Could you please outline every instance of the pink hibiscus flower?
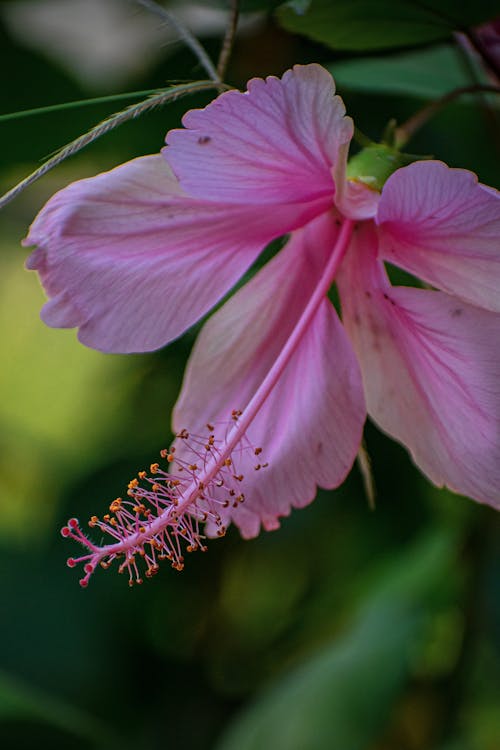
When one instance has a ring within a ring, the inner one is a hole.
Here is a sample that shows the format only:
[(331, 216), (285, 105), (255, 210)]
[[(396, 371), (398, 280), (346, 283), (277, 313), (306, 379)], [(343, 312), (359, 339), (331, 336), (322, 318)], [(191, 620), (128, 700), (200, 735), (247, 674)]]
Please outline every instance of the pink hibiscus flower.
[[(90, 523), (111, 534), (111, 543), (100, 547), (89, 541), (73, 518), (62, 532), (87, 546), (87, 554), (68, 563), (84, 562), (83, 586), (99, 561), (105, 567), (117, 557), (132, 580), (140, 580), (136, 559), (140, 555), (150, 576), (163, 556), (182, 568), (182, 539), (189, 549), (204, 548), (200, 522), (208, 535), (223, 534), (228, 523), (235, 523), (245, 538), (279, 526), (279, 518), (312, 501), (318, 487), (335, 488), (344, 480), (358, 452), (367, 411), (381, 429), (406, 445), (418, 467), (434, 482), (500, 509), (500, 193), (477, 182), (474, 174), (434, 161), (417, 162), (392, 172), (379, 192), (372, 174), (346, 180), (346, 158), (354, 127), (327, 71), (315, 64), (295, 67), (281, 78), (252, 79), (246, 92), (225, 92), (204, 109), (187, 112), (181, 129), (169, 132), (163, 154), (139, 158), (97, 177), (76, 182), (54, 196), (36, 218), (26, 242), (37, 246), (27, 266), (38, 271), (50, 300), (41, 311), (50, 326), (78, 328), (81, 342), (104, 351), (127, 352), (156, 349), (179, 336), (221, 299), (274, 238), (290, 235), (282, 250), (207, 321), (193, 350), (173, 418), (175, 445), (162, 452), (168, 470), (154, 464), (130, 483), (127, 498), (115, 500), (105, 518)], [(391, 286), (383, 263), (399, 266), (437, 289)], [(336, 280), (342, 308), (342, 324), (327, 292)]]

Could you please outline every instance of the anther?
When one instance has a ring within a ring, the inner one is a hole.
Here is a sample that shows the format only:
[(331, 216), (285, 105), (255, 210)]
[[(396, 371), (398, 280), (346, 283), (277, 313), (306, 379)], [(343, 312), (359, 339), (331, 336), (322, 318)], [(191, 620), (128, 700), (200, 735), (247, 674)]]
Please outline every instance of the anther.
[[(226, 526), (216, 509), (236, 507), (244, 501), (244, 494), (237, 491), (236, 482), (244, 481), (244, 475), (237, 473), (237, 461), (233, 459), (227, 440), (230, 421), (226, 426), (226, 433), (216, 438), (214, 424), (207, 423), (208, 434), (197, 436), (183, 429), (177, 434), (177, 438), (184, 441), (181, 454), (176, 461), (175, 445), (161, 450), (158, 454), (169, 464), (168, 469), (155, 462), (151, 464), (148, 471), (140, 471), (129, 483), (123, 499), (119, 497), (110, 503), (108, 512), (103, 516), (92, 515), (88, 523), (113, 537), (111, 542), (97, 546), (83, 534), (76, 518), (70, 520), (60, 533), (79, 542), (91, 552), (80, 558), (69, 558), (67, 563), (70, 568), (83, 563), (85, 572), (80, 584), (86, 587), (94, 570), (99, 566), (106, 570), (115, 562), (120, 573), (125, 573), (130, 586), (152, 576), (162, 560), (168, 559), (175, 570), (184, 569), (184, 559), (180, 553), (182, 548), (190, 553), (199, 550), (204, 552), (208, 550), (201, 540), (200, 525), (210, 521), (219, 537), (226, 535)], [(261, 447), (254, 448), (243, 434), (243, 442), (238, 450), (243, 454), (248, 451), (257, 457), (263, 452)], [(231, 412), (231, 421), (237, 422), (243, 411), (235, 409)], [(250, 460), (250, 465), (256, 470), (268, 465)]]

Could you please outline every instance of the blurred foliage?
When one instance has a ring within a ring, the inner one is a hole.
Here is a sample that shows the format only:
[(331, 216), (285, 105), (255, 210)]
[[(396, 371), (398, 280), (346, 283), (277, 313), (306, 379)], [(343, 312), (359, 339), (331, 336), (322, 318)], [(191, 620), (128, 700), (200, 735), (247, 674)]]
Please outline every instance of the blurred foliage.
[(271, 690), (265, 691), (254, 705), (235, 721), (220, 745), (221, 750), (256, 750), (263, 747), (280, 747), (295, 750), (306, 747), (315, 750), (327, 747), (333, 737), (338, 746), (358, 750), (368, 747), (373, 737), (384, 727), (391, 708), (409, 672), (410, 657), (421, 637), (436, 588), (443, 589), (440, 583), (451, 566), (453, 547), (442, 538), (423, 541), (386, 567), (378, 580), (372, 584), (369, 595), (345, 633), (324, 644), (317, 654), (290, 674), (286, 674)]
[[(395, 94), (425, 98), (437, 98), (456, 88), (465, 87), (471, 84), (471, 72), (465, 67), (463, 57), (455, 46), (442, 44), (407, 52), (399, 52), (385, 55), (369, 56), (341, 61), (331, 66), (331, 70), (339, 87), (365, 92)], [(473, 71), (477, 82), (488, 84), (488, 79), (479, 65), (474, 65)], [(497, 105), (496, 99), (492, 96), (492, 107)]]
[(352, 50), (368, 50), (417, 44), (445, 39), (458, 29), (478, 24), (495, 16), (500, 11), (496, 0), (477, 0), (473, 3), (458, 3), (453, 0), (435, 0), (431, 3), (424, 3), (417, 0), (324, 0), (313, 0), (305, 3), (301, 0), (297, 1), (284, 4), (278, 13), (278, 18), (287, 30), (306, 35), (335, 49)]
[[(357, 470), (336, 493), (320, 492), (314, 504), (284, 520), (281, 531), (244, 543), (233, 529), (223, 542), (212, 542), (206, 555), (193, 557), (182, 575), (163, 568), (153, 582), (129, 591), (125, 580), (112, 572), (99, 574), (85, 593), (63, 561), (73, 550), (56, 532), (69, 516), (96, 513), (169, 441), (169, 418), (196, 330), (158, 354), (110, 357), (81, 347), (72, 332), (46, 329), (37, 318), (43, 296), (34, 276), (23, 271), (25, 252), (18, 246), (38, 208), (58, 187), (141, 154), (158, 151), (169, 128), (177, 126), (186, 107), (203, 106), (212, 96), (206, 93), (153, 112), (116, 130), (30, 188), (0, 215), (0, 332), (2, 339), (0, 422), (0, 578), (2, 590), (0, 656), (0, 747), (10, 750), (121, 748), (188, 748), (226, 750), (496, 750), (500, 747), (499, 674), (500, 662), (500, 524), (495, 512), (431, 486), (413, 467), (405, 451), (368, 425), (366, 435), (377, 483), (377, 509), (369, 512)], [(288, 7), (273, 15), (277, 2), (249, 1), (246, 9), (263, 8), (269, 12), (238, 37), (227, 79), (241, 87), (251, 75), (279, 74), (295, 62), (320, 61), (338, 76), (338, 88), (359, 128), (377, 139), (392, 116), (401, 122), (423, 104), (417, 98), (432, 97), (476, 80), (478, 66), (465, 64), (463, 50), (432, 41), (451, 37), (450, 17), (460, 24), (482, 21), (500, 10), (492, 3), (457, 4), (404, 2), (294, 3), (303, 16)], [(417, 135), (410, 148), (476, 171), (482, 180), (498, 187), (498, 117), (486, 97), (469, 97), (446, 108)], [(7, 112), (96, 95), (46, 54), (34, 52), (9, 33), (0, 13), (1, 110)], [(1, 124), (0, 187), (7, 190), (47, 155), (117, 109), (105, 103)], [(159, 87), (166, 81), (200, 76), (190, 51), (167, 44), (161, 63), (130, 80), (130, 89)], [(408, 45), (413, 48), (359, 56), (342, 52)], [(209, 51), (216, 55), (220, 36), (203, 38)], [(226, 8), (228, 2), (204, 2)]]

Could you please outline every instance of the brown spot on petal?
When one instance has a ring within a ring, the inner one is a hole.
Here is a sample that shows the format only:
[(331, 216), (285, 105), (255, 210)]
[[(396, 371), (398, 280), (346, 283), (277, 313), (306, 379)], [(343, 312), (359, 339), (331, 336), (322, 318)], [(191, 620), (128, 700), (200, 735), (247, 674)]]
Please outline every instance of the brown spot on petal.
[(211, 140), (212, 140), (210, 136), (200, 136), (197, 141), (199, 145), (205, 145), (211, 142)]

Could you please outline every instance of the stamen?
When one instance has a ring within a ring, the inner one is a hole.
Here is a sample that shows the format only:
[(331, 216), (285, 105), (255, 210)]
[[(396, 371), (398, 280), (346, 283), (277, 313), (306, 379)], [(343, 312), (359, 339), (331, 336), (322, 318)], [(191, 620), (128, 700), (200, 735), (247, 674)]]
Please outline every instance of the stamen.
[[(71, 519), (60, 532), (85, 546), (89, 553), (67, 561), (70, 567), (83, 562), (85, 576), (79, 581), (86, 587), (98, 563), (105, 569), (119, 558), (119, 572), (128, 571), (130, 585), (142, 582), (137, 568), (136, 555), (145, 564), (147, 578), (157, 572), (158, 561), (168, 559), (176, 570), (182, 570), (184, 563), (180, 543), (185, 544), (188, 552), (206, 548), (199, 524), (208, 522), (214, 535), (223, 536), (226, 531), (221, 511), (245, 501), (240, 488), (245, 476), (238, 471), (238, 461), (250, 450), (250, 461), (263, 450), (250, 445), (246, 432), (281, 376), (323, 300), (347, 251), (354, 228), (353, 220), (344, 220), (330, 257), (315, 289), (285, 344), (243, 412), (238, 409), (232, 411), (223, 438), (216, 437), (220, 424), (207, 423), (208, 436), (191, 435), (185, 428), (176, 435), (178, 445), (161, 451), (161, 458), (166, 461), (166, 469), (157, 463), (150, 464), (150, 477), (143, 471), (128, 484), (127, 498), (111, 504), (118, 509), (100, 518), (92, 516), (89, 523), (112, 538), (112, 544), (96, 546), (82, 531), (76, 519)], [(258, 461), (253, 470), (265, 469), (268, 463)]]
[[(184, 567), (183, 549), (188, 553), (207, 550), (201, 524), (210, 523), (216, 537), (223, 537), (227, 531), (221, 512), (230, 507), (235, 508), (244, 502), (244, 493), (240, 491), (245, 476), (236, 468), (243, 455), (250, 457), (261, 454), (262, 448), (255, 448), (248, 439), (243, 428), (237, 436), (242, 411), (233, 409), (228, 423), (207, 424), (208, 435), (199, 436), (182, 429), (175, 438), (182, 443), (160, 451), (161, 462), (150, 463), (149, 472), (141, 471), (128, 484), (126, 496), (117, 498), (110, 503), (108, 511), (100, 518), (94, 514), (88, 522), (89, 528), (97, 528), (111, 540), (109, 544), (95, 545), (83, 531), (78, 520), (73, 517), (61, 530), (61, 534), (78, 542), (87, 549), (86, 555), (67, 559), (68, 567), (83, 564), (84, 575), (80, 580), (80, 585), (85, 588), (98, 565), (106, 570), (116, 559), (119, 573), (127, 573), (129, 586), (143, 582), (141, 568), (148, 579), (157, 574), (161, 560), (168, 560), (173, 568), (179, 571)], [(216, 438), (216, 431), (222, 436)], [(255, 469), (265, 466), (261, 463)]]

